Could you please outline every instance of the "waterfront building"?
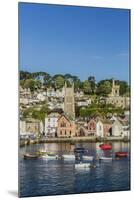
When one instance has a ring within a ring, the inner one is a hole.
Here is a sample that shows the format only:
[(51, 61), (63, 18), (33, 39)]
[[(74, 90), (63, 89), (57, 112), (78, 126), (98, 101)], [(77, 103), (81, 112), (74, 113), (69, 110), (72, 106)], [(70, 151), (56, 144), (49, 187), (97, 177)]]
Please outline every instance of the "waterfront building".
[(20, 135), (24, 135), (22, 134), (28, 135), (30, 134), (37, 135), (41, 133), (42, 135), (43, 131), (43, 123), (39, 120), (31, 118), (23, 120), (20, 120)]
[(123, 134), (123, 128), (122, 124), (120, 120), (117, 119), (113, 122), (112, 127), (112, 136), (122, 136)]
[(102, 119), (98, 117), (97, 118), (93, 118), (89, 120), (87, 127), (88, 131), (88, 135), (98, 136), (99, 137), (104, 137), (111, 136), (112, 134), (112, 121), (111, 121), (107, 119)]
[(75, 121), (71, 117), (64, 114), (62, 114), (59, 118), (57, 122), (58, 122), (57, 133), (57, 137), (71, 137), (75, 136), (76, 128)]
[(57, 122), (60, 115), (58, 112), (52, 112), (46, 116), (45, 119), (45, 136), (50, 137), (55, 137), (56, 135), (58, 123)]
[(93, 118), (89, 120), (88, 125), (88, 135), (92, 135), (95, 136), (96, 134), (97, 129), (96, 124), (97, 123), (95, 119)]
[[(104, 137), (104, 127), (103, 122), (99, 119), (96, 124), (96, 136), (100, 137)], [(91, 125), (90, 126), (91, 128)]]
[(104, 119), (103, 121), (103, 125), (104, 137), (111, 136), (112, 136), (112, 121), (108, 119)]

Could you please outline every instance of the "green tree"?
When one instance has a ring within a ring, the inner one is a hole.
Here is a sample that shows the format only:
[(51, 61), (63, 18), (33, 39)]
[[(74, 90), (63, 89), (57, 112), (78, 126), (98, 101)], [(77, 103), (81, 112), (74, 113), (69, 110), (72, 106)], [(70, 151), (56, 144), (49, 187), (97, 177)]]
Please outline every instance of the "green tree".
[(121, 81), (119, 82), (120, 88), (120, 95), (125, 95), (126, 94), (128, 89), (128, 85), (126, 81)]
[(90, 76), (89, 75), (88, 80), (91, 85), (92, 94), (93, 93), (95, 93), (96, 88), (96, 84), (95, 77), (94, 76)]
[(20, 80), (24, 80), (32, 78), (32, 74), (30, 72), (24, 71), (21, 70), (20, 73)]
[(34, 90), (41, 87), (41, 82), (37, 80), (32, 79), (29, 79), (25, 80), (23, 87), (26, 88), (30, 88), (31, 91), (35, 91)]
[(83, 84), (83, 89), (85, 94), (89, 94), (91, 91), (91, 85), (88, 80), (85, 80)]
[(55, 84), (57, 89), (59, 89), (63, 87), (64, 85), (64, 78), (61, 76), (57, 76), (55, 80)]
[(106, 81), (108, 80), (101, 82), (98, 84), (97, 90), (97, 94), (99, 95), (106, 96), (111, 92), (112, 87), (110, 81)]

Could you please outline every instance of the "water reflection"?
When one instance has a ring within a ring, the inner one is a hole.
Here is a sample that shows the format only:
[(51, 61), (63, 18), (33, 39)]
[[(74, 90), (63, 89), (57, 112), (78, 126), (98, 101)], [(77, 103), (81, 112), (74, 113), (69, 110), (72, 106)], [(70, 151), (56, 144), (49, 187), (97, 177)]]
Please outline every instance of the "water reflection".
[(116, 190), (129, 190), (130, 186), (130, 168), (129, 159), (117, 160), (106, 162), (101, 161), (101, 162), (95, 160), (91, 163), (96, 166), (95, 168), (74, 170), (74, 161), (55, 160), (47, 161), (43, 159), (28, 160), (24, 160), (22, 156), (23, 153), (28, 152), (46, 151), (55, 152), (62, 154), (73, 153), (75, 147), (83, 147), (89, 150), (89, 154), (94, 156), (99, 155), (109, 156), (117, 151), (129, 151), (130, 145), (129, 143), (117, 142), (112, 143), (113, 148), (112, 151), (102, 151), (99, 147), (100, 143), (77, 143), (73, 145), (69, 143), (53, 143), (32, 145), (21, 148), (20, 153), (20, 192), (21, 196), (33, 196), (42, 195), (65, 194), (91, 192), (111, 191)]

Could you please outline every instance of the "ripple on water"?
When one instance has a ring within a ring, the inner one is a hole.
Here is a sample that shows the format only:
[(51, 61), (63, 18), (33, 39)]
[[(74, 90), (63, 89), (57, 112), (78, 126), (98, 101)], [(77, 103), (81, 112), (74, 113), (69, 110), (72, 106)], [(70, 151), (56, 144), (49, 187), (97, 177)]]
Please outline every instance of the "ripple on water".
[[(74, 168), (74, 161), (65, 161), (53, 160), (47, 161), (43, 159), (33, 160), (24, 160), (21, 156), (20, 161), (20, 192), (21, 196), (30, 196), (62, 194), (80, 193), (91, 192), (96, 192), (122, 190), (129, 190), (130, 186), (130, 163), (128, 159), (120, 160), (109, 162), (101, 162), (95, 161), (96, 168), (76, 170)], [(96, 149), (96, 144), (84, 143), (83, 142), (82, 146), (89, 149), (93, 156), (99, 153), (104, 153), (99, 151), (101, 150)], [(123, 147), (127, 152), (129, 149), (129, 144), (127, 149), (127, 144), (114, 143), (113, 146), (113, 151), (123, 151)], [(31, 146), (21, 149), (21, 153), (27, 152), (30, 150), (31, 152), (36, 149), (36, 151), (43, 148), (44, 144), (43, 145)], [(54, 144), (55, 148), (59, 149), (63, 148), (63, 150), (65, 145), (66, 149), (71, 147), (67, 145), (70, 144)], [(47, 144), (47, 148), (49, 148), (49, 144)], [(52, 149), (52, 143), (51, 146)]]

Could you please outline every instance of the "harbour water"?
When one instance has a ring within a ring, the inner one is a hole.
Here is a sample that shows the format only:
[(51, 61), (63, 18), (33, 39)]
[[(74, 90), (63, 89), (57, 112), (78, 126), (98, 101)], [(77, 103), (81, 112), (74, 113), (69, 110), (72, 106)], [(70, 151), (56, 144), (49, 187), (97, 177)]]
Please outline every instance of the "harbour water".
[(113, 142), (112, 145), (113, 146), (112, 151), (102, 151), (99, 147), (100, 143), (77, 143), (73, 145), (69, 143), (58, 143), (36, 144), (27, 146), (20, 148), (20, 168), (19, 172), (20, 178), (20, 197), (37, 196), (69, 194), (80, 193), (102, 192), (115, 191), (121, 191), (130, 189), (130, 157), (118, 160), (108, 161), (101, 161), (94, 160), (92, 163), (94, 167), (87, 169), (75, 169), (74, 167), (75, 161), (63, 160), (46, 160), (42, 158), (25, 160), (22, 155), (27, 152), (31, 152), (44, 151), (44, 150), (54, 152), (58, 154), (68, 154), (73, 153), (74, 147), (83, 147), (88, 149), (91, 155), (95, 157), (99, 155), (100, 156), (108, 156), (114, 155), (114, 152), (121, 151), (125, 151), (129, 152), (130, 148), (130, 144), (125, 142)]

